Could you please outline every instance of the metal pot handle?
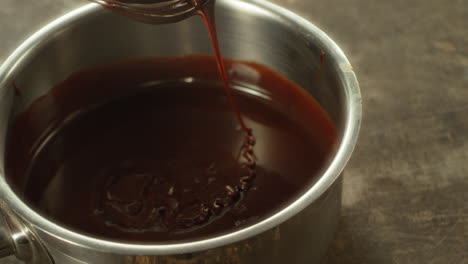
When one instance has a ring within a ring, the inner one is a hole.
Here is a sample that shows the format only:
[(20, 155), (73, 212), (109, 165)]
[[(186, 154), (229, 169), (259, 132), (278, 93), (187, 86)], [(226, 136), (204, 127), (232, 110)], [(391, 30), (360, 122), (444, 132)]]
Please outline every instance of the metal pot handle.
[(29, 264), (51, 264), (53, 263), (52, 259), (45, 248), (32, 231), (14, 214), (7, 207), (4, 202), (1, 202), (0, 211), (0, 258), (9, 257), (7, 256), (15, 255), (17, 259), (21, 260)]
[(5, 226), (6, 225), (2, 224), (0, 226), (0, 258), (2, 258), (15, 254), (15, 253), (14, 249), (12, 245), (11, 236), (9, 235), (9, 231), (7, 231)]

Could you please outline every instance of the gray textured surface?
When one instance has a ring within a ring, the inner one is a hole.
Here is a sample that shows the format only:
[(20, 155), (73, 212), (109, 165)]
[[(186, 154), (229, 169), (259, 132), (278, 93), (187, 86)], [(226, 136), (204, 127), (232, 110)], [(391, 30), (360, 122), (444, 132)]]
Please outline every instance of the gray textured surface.
[[(381, 263), (411, 264), (416, 263), (449, 264), (468, 264), (468, 35), (468, 0), (394, 0), (390, 1), (380, 0), (275, 0), (280, 4), (300, 13), (326, 31), (345, 51), (357, 72), (364, 98), (364, 120), (360, 142), (346, 172), (344, 200), (341, 223), (335, 240), (326, 257), (326, 264)], [(26, 37), (45, 23), (72, 8), (83, 4), (85, 0), (0, 0), (0, 63)], [(2, 264), (13, 263), (6, 260), (0, 260)]]

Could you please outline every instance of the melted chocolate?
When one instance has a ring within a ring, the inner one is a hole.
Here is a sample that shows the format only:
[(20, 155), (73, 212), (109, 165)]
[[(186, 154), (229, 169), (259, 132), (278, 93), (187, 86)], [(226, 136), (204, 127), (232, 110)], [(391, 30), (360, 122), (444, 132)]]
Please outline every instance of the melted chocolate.
[[(193, 207), (197, 209), (189, 216), (185, 216), (172, 210), (167, 211), (167, 208), (163, 207), (158, 209), (164, 216), (166, 223), (172, 223), (173, 228), (192, 228), (196, 226), (207, 224), (214, 217), (220, 216), (228, 209), (240, 201), (245, 193), (250, 190), (252, 184), (256, 177), (256, 162), (254, 148), (256, 141), (252, 129), (247, 127), (243, 119), (242, 114), (234, 98), (220, 50), (215, 21), (215, 0), (204, 1), (200, 0), (181, 0), (177, 1), (145, 0), (106, 0), (104, 6), (111, 10), (137, 20), (140, 20), (140, 11), (156, 16), (160, 15), (159, 11), (164, 10), (175, 10), (176, 6), (185, 5), (190, 5), (200, 15), (206, 26), (212, 45), (215, 55), (216, 63), (224, 88), (227, 97), (232, 110), (244, 134), (244, 141), (239, 157), (244, 160), (240, 165), (245, 171), (236, 185), (224, 185), (224, 193), (215, 199), (212, 203), (208, 204), (202, 202), (198, 205)], [(142, 5), (132, 11), (119, 12), (120, 8), (114, 8), (112, 4), (123, 4), (128, 7), (133, 5), (128, 5), (137, 2)], [(157, 3), (157, 8), (151, 6)], [(137, 207), (144, 208), (139, 203)]]
[[(298, 86), (259, 64), (225, 60), (234, 89), (234, 97), (243, 113), (246, 125), (256, 132), (256, 178), (248, 192), (242, 192), (229, 207), (218, 212), (214, 209), (226, 192), (226, 186), (236, 186), (245, 173), (241, 156), (245, 137), (227, 99), (213, 58), (208, 56), (175, 57), (132, 60), (78, 72), (37, 100), (24, 112), (16, 116), (9, 134), (6, 164), (8, 181), (32, 207), (48, 218), (72, 229), (98, 237), (129, 242), (150, 243), (193, 240), (229, 232), (255, 223), (271, 215), (302, 193), (325, 166), (336, 142), (336, 131), (329, 118), (316, 102)], [(197, 222), (204, 205), (215, 212), (205, 222)]]

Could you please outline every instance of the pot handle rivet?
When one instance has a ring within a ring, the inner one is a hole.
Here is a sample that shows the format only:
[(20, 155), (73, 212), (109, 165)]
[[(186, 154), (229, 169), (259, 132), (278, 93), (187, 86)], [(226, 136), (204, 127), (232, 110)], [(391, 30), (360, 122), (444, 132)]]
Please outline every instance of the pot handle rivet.
[(10, 211), (6, 207), (4, 203), (2, 203), (0, 214), (0, 258), (9, 257), (7, 256), (15, 255), (17, 259), (21, 260), (29, 264), (52, 264), (53, 262), (45, 248), (39, 241), (26, 225), (22, 224), (20, 220)]

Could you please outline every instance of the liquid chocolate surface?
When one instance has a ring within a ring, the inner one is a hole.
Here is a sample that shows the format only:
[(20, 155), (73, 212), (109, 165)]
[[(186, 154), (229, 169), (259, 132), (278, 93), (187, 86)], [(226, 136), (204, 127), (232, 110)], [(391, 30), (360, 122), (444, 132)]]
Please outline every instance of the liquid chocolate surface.
[(189, 56), (185, 57), (137, 59), (101, 66), (76, 73), (52, 89), (15, 118), (9, 133), (6, 164), (8, 181), (25, 201), (42, 215), (66, 227), (96, 237), (128, 242), (159, 243), (196, 240), (225, 233), (251, 225), (272, 215), (305, 191), (327, 164), (336, 144), (337, 136), (333, 124), (317, 102), (296, 85), (271, 70), (254, 63), (225, 60), (237, 104), (247, 125), (255, 134), (256, 178), (249, 190), (233, 204), (199, 224), (195, 224), (203, 206), (214, 204), (226, 191), (226, 186), (236, 186), (245, 173), (241, 156), (245, 138), (226, 97), (214, 58), (209, 56)]

